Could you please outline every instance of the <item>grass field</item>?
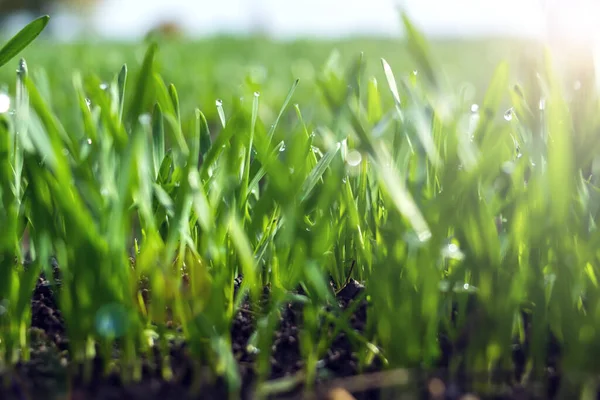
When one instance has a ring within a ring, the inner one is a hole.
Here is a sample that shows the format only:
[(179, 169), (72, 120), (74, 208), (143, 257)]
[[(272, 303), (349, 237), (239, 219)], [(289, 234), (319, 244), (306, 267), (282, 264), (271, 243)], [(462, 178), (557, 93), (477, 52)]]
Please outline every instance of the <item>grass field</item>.
[[(342, 70), (363, 51), (366, 65), (365, 76), (373, 76), (382, 82), (384, 78), (380, 60), (385, 57), (398, 75), (406, 75), (419, 67), (401, 40), (367, 39), (362, 38), (333, 41), (306, 41), (281, 42), (257, 38), (218, 37), (199, 41), (164, 40), (156, 57), (155, 64), (164, 81), (177, 87), (191, 87), (195, 89), (179, 93), (182, 112), (191, 115), (195, 107), (199, 107), (209, 120), (216, 121), (215, 99), (223, 99), (227, 104), (232, 96), (239, 97), (243, 91), (260, 91), (264, 99), (262, 112), (276, 113), (295, 79), (301, 79), (293, 100), (300, 105), (307, 119), (316, 114), (318, 119), (323, 119), (322, 97), (315, 82), (329, 60), (335, 64), (334, 69)], [(125, 45), (118, 43), (57, 44), (47, 40), (41, 40), (32, 44), (22, 55), (27, 61), (34, 77), (40, 72), (47, 88), (45, 94), (56, 106), (54, 111), (61, 113), (65, 109), (65, 115), (60, 115), (62, 121), (68, 124), (76, 117), (76, 105), (70, 100), (74, 95), (72, 75), (76, 70), (84, 75), (94, 74), (103, 81), (109, 81), (123, 64), (127, 64), (133, 75), (138, 73), (148, 44)], [(453, 41), (432, 43), (432, 52), (440, 66), (439, 73), (450, 90), (457, 91), (467, 85), (473, 92), (473, 102), (481, 101), (496, 66), (501, 60), (510, 60), (513, 65), (520, 68), (523, 53), (528, 51), (527, 42), (503, 39), (483, 39), (469, 42)], [(14, 68), (4, 68), (0, 73), (0, 82), (14, 92)], [(386, 106), (393, 103), (391, 97), (383, 95), (382, 100)], [(514, 77), (520, 70), (513, 69)]]
[[(497, 381), (527, 388), (539, 381), (549, 392), (560, 376), (562, 396), (595, 392), (600, 338), (599, 244), (598, 132), (597, 99), (584, 79), (580, 90), (565, 92), (549, 63), (523, 64), (535, 47), (507, 39), (428, 44), (406, 19), (407, 41), (363, 40), (279, 43), (258, 39), (221, 38), (191, 43), (160, 41), (159, 46), (104, 43), (71, 46), (38, 40), (16, 58), (1, 68), (0, 77), (12, 102), (0, 117), (0, 353), (5, 368), (39, 353), (36, 340), (68, 351), (54, 356), (74, 365), (102, 357), (99, 374), (116, 370), (125, 382), (144, 379), (142, 355), (160, 354), (155, 365), (162, 380), (179, 379), (171, 348), (179, 340), (185, 341), (187, 358), (210, 369), (196, 374), (221, 376), (231, 398), (252, 389), (263, 395), (300, 382), (308, 389), (334, 375), (340, 363), (353, 362), (350, 374), (393, 369), (485, 373), (479, 392), (498, 391)], [(37, 327), (34, 291), (57, 300), (52, 309), (64, 331), (32, 340), (29, 327)], [(349, 359), (335, 362), (332, 352), (343, 338)], [(32, 251), (25, 265), (20, 243), (27, 229)], [(274, 362), (282, 358), (299, 362), (286, 369)], [(276, 344), (287, 331), (292, 339), (284, 349)], [(499, 371), (509, 371), (511, 378), (498, 378)]]

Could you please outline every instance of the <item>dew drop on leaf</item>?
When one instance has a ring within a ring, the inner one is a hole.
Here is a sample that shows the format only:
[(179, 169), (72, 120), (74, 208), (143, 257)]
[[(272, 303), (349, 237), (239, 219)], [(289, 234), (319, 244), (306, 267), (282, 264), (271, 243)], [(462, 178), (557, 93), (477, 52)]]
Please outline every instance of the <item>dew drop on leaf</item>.
[(462, 260), (464, 257), (464, 255), (458, 246), (454, 243), (450, 243), (442, 249), (442, 253), (443, 257), (456, 260)]
[(109, 338), (114, 338), (119, 337), (126, 333), (127, 329), (127, 313), (121, 305), (117, 304), (109, 304), (101, 307), (96, 314), (95, 323), (96, 329), (101, 336)]
[(346, 162), (347, 162), (349, 166), (354, 167), (359, 166), (362, 161), (362, 157), (361, 153), (356, 150), (351, 150), (348, 154), (346, 158)]
[(143, 114), (139, 116), (139, 122), (143, 125), (147, 125), (151, 124), (151, 122), (152, 118), (150, 114), (146, 113)]

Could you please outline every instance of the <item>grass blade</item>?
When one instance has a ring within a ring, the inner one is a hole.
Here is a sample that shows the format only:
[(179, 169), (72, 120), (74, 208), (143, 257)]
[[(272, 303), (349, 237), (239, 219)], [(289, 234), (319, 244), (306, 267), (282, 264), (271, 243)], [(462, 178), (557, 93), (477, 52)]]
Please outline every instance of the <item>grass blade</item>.
[(38, 37), (48, 24), (50, 17), (46, 15), (41, 17), (40, 17), (31, 22), (23, 28), (6, 43), (0, 50), (0, 67), (6, 64)]

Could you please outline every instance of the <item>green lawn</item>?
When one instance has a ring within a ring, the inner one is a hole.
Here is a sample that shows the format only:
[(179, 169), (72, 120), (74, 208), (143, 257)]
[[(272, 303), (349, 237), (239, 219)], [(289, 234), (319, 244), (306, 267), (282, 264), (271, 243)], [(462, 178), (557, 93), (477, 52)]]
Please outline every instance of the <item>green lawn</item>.
[[(540, 81), (531, 78), (521, 56), (534, 50), (513, 40), (437, 43), (427, 45), (415, 31), (406, 42), (373, 40), (277, 43), (264, 40), (222, 38), (190, 43), (160, 42), (158, 49), (144, 44), (127, 46), (109, 43), (64, 46), (39, 40), (22, 53), (27, 63), (15, 75), (16, 59), (0, 69), (0, 79), (13, 96), (11, 112), (0, 115), (0, 299), (7, 300), (0, 314), (0, 354), (7, 365), (27, 355), (28, 342), (29, 302), (38, 272), (47, 270), (49, 256), (55, 255), (61, 270), (59, 301), (73, 358), (78, 362), (90, 357), (94, 341), (105, 356), (118, 344), (125, 377), (134, 378), (139, 374), (139, 356), (155, 344), (165, 351), (168, 338), (179, 335), (189, 341), (191, 354), (227, 380), (232, 389), (240, 389), (240, 376), (231, 348), (231, 322), (248, 294), (256, 328), (249, 342), (256, 351), (255, 370), (260, 383), (269, 377), (271, 343), (283, 305), (293, 302), (303, 306), (299, 338), (307, 385), (319, 374), (319, 362), (333, 341), (330, 329), (348, 335), (363, 367), (377, 360), (383, 367), (433, 367), (440, 354), (440, 330), (452, 341), (469, 333), (468, 347), (449, 364), (463, 362), (468, 371), (491, 371), (498, 366), (511, 367), (513, 341), (527, 342), (524, 365), (535, 375), (544, 372), (546, 345), (551, 333), (564, 349), (560, 370), (598, 372), (600, 297), (597, 277), (600, 258), (598, 163), (599, 150), (597, 96), (562, 93), (557, 76), (541, 62)], [(351, 277), (364, 284), (369, 305), (364, 332), (350, 329), (348, 310), (338, 308), (330, 284), (339, 291)], [(28, 268), (21, 267), (19, 245), (24, 229), (29, 228), (34, 261)], [(143, 279), (152, 301), (145, 303), (138, 283)], [(271, 287), (269, 303), (259, 302), (264, 285)], [(234, 278), (244, 275), (234, 296)], [(336, 49), (340, 59), (329, 58)]]

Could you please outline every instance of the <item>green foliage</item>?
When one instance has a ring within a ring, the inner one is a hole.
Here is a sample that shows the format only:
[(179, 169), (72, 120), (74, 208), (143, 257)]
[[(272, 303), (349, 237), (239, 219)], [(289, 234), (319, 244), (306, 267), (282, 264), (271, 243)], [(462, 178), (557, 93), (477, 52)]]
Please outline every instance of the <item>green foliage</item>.
[[(230, 344), (231, 322), (247, 294), (258, 321), (251, 345), (256, 350), (259, 378), (268, 378), (272, 336), (282, 305), (294, 301), (304, 308), (299, 347), (306, 362), (306, 382), (312, 384), (334, 332), (344, 331), (352, 340), (364, 366), (378, 357), (386, 367), (432, 366), (440, 353), (437, 333), (441, 327), (456, 340), (469, 324), (477, 324), (462, 359), (471, 370), (487, 371), (510, 362), (512, 339), (524, 337), (520, 313), (531, 313), (532, 350), (527, 356), (534, 373), (543, 370), (545, 345), (552, 333), (565, 348), (564, 368), (597, 372), (599, 366), (593, 350), (599, 340), (600, 293), (598, 288), (599, 232), (598, 141), (591, 136), (600, 126), (593, 112), (587, 115), (586, 134), (578, 132), (573, 107), (548, 59), (538, 82), (527, 81), (511, 90), (510, 62), (491, 70), (486, 91), (476, 97), (445, 87), (427, 44), (407, 18), (408, 48), (418, 67), (395, 68), (394, 59), (377, 53), (377, 73), (363, 53), (343, 68), (333, 55), (312, 81), (279, 76), (270, 83), (250, 74), (242, 85), (231, 90), (228, 72), (237, 60), (192, 68), (189, 64), (164, 72), (160, 49), (153, 43), (139, 58), (141, 67), (132, 72), (123, 63), (110, 72), (65, 75), (48, 64), (50, 80), (28, 73), (25, 62), (20, 62), (13, 112), (0, 115), (0, 252), (0, 354), (7, 365), (15, 361), (18, 348), (27, 349), (28, 297), (39, 271), (46, 270), (48, 257), (56, 255), (62, 272), (59, 300), (75, 361), (90, 360), (95, 342), (107, 357), (115, 344), (123, 351), (123, 375), (132, 380), (140, 376), (139, 354), (156, 344), (164, 353), (172, 324), (180, 326), (194, 356), (228, 381), (233, 394), (240, 389), (240, 378)], [(366, 283), (368, 330), (355, 332), (348, 322), (350, 311), (338, 308), (330, 282), (339, 290), (351, 277)], [(26, 227), (30, 231), (33, 265), (23, 269), (19, 244)], [(139, 281), (143, 277), (151, 292), (151, 302), (143, 302)], [(597, 108), (599, 99), (592, 95), (576, 107)], [(269, 284), (272, 298), (266, 305), (260, 302), (262, 287)], [(476, 297), (476, 312), (466, 320), (462, 311)], [(240, 289), (234, 292), (234, 277), (244, 275)], [(454, 304), (459, 308), (458, 321), (452, 324)], [(207, 74), (218, 83), (195, 80)], [(220, 90), (225, 95), (205, 100)], [(574, 140), (579, 133), (586, 146)], [(162, 373), (170, 375), (166, 361)]]

